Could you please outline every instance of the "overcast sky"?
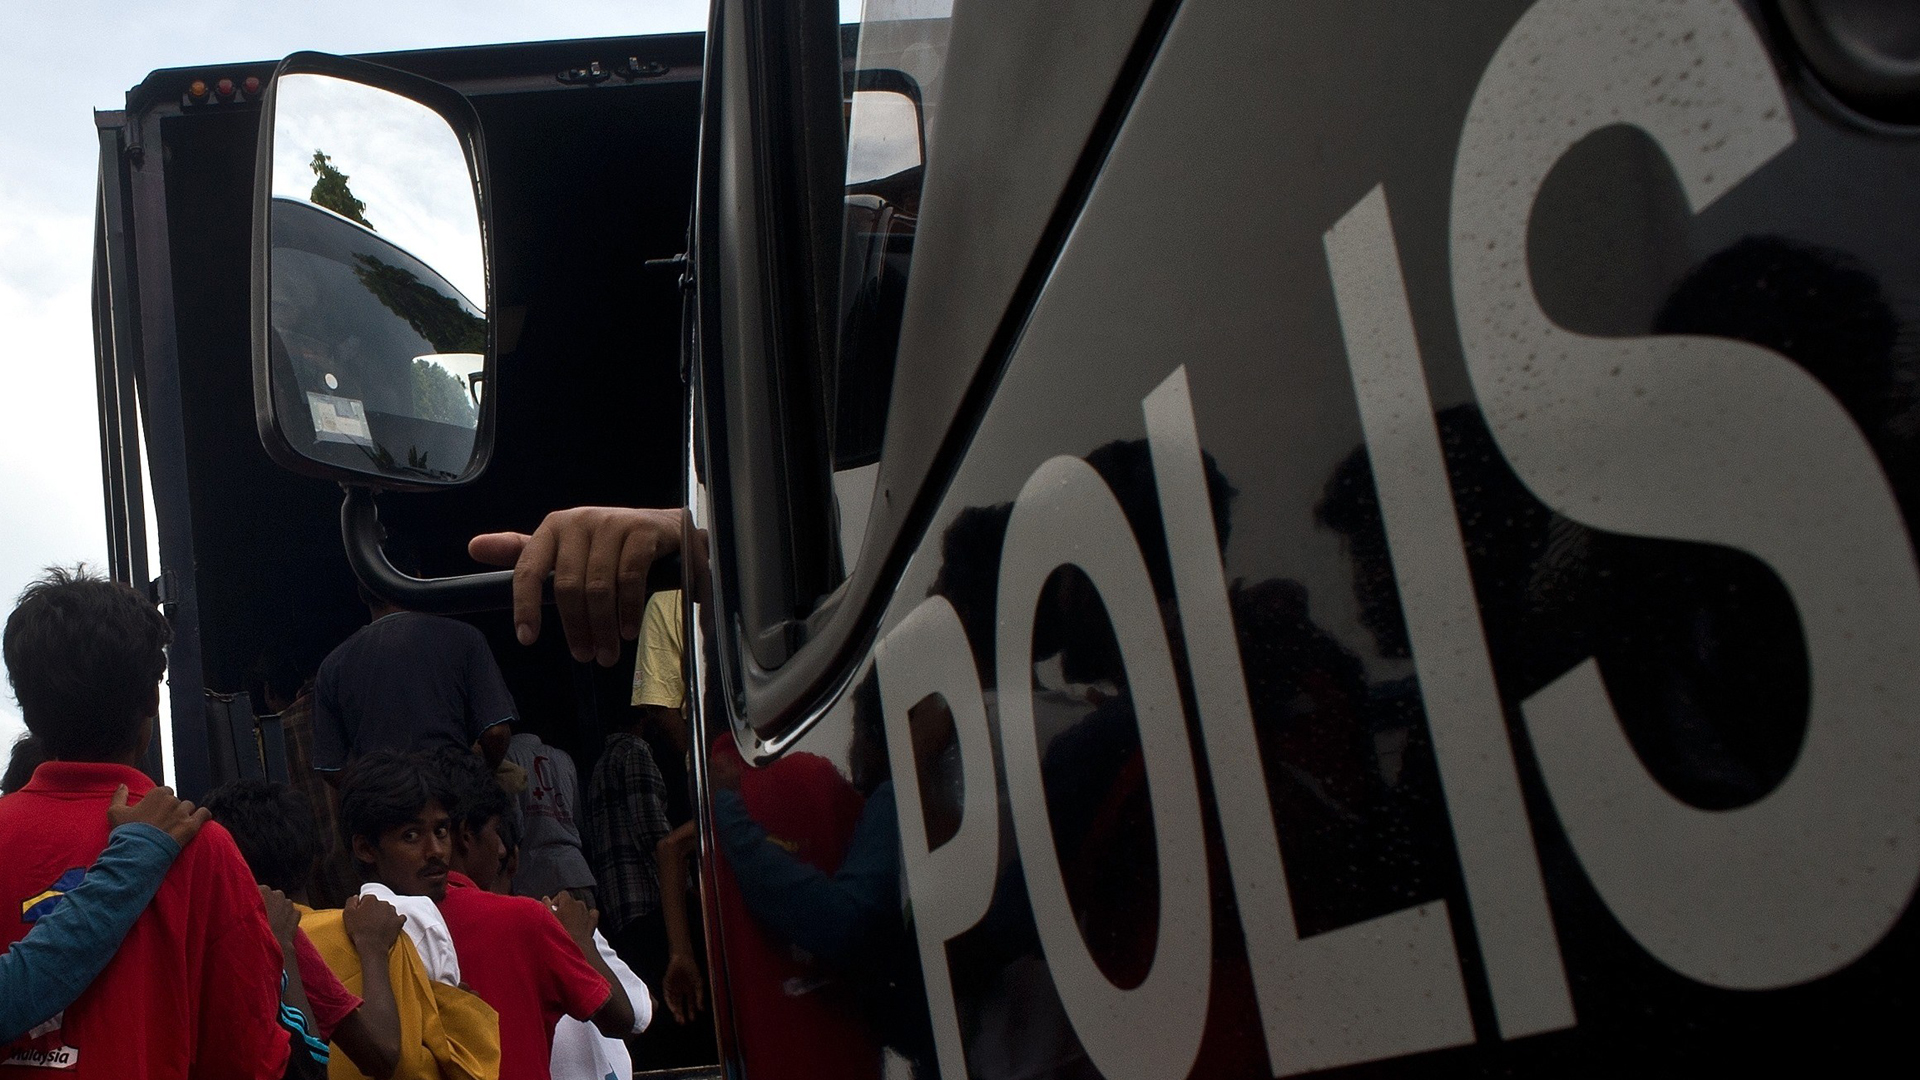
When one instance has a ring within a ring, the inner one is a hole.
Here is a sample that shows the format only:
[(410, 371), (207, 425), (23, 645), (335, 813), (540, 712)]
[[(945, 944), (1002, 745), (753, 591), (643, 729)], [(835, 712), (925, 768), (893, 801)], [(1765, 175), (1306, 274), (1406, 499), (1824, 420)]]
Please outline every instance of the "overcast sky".
[[(66, 0), (50, 5), (9, 4), (0, 41), (0, 68), (9, 75), (9, 101), (0, 107), (0, 325), (6, 332), (0, 343), (0, 611), (9, 611), (21, 587), (47, 564), (104, 563), (105, 549), (89, 302), (97, 142), (90, 110), (121, 108), (126, 91), (153, 69), (270, 60), (301, 49), (343, 53), (694, 30), (705, 27), (707, 0), (410, 0), (404, 3), (339, 0), (323, 5), (285, 5), (212, 0)], [(10, 690), (0, 694), (0, 763), (22, 727)]]

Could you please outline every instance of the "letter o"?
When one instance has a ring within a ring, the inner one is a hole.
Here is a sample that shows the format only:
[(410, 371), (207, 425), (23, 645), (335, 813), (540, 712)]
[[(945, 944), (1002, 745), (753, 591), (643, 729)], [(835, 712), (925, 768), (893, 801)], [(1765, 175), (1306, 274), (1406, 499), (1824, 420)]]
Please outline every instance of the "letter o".
[[(1210, 892), (1197, 781), (1174, 668), (1148, 571), (1121, 507), (1102, 478), (1082, 459), (1061, 456), (1041, 464), (1026, 482), (1011, 513), (1004, 544), (998, 589), (997, 684), (1005, 773), (1020, 856), (1041, 944), (1064, 1008), (1093, 1063), (1108, 1080), (1156, 1080), (1187, 1075), (1194, 1063), (1205, 1025), (1210, 984), (1211, 930)], [(1050, 825), (1031, 693), (1032, 631), (1039, 592), (1053, 571), (1070, 563), (1087, 574), (1103, 599), (1120, 646), (1145, 758), (1160, 882), (1158, 930), (1152, 963), (1145, 981), (1129, 990), (1115, 986), (1095, 964), (1071, 908)]]

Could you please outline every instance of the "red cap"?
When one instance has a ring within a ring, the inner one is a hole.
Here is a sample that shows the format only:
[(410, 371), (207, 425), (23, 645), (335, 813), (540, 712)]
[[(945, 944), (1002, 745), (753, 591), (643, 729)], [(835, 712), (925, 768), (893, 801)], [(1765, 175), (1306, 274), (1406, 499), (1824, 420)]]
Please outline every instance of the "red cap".
[(262, 87), (261, 80), (256, 76), (249, 76), (243, 81), (242, 88), (244, 93), (250, 96), (257, 95), (260, 91)]
[(215, 93), (222, 98), (230, 98), (235, 92), (236, 88), (234, 82), (229, 78), (221, 78), (215, 85)]

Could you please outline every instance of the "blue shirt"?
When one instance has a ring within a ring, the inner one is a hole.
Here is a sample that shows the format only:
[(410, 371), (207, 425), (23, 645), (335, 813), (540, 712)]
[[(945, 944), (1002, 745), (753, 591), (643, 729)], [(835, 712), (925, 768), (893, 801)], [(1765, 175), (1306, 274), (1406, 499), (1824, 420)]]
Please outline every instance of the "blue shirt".
[(718, 790), (712, 804), (717, 838), (733, 871), (747, 908), (762, 925), (777, 936), (838, 968), (851, 968), (869, 960), (891, 926), (900, 922), (902, 902), (898, 827), (892, 782), (883, 782), (866, 801), (839, 869), (831, 876), (769, 841), (766, 830), (750, 816), (738, 791)]
[(125, 936), (155, 894), (181, 848), (167, 833), (151, 825), (135, 822), (114, 828), (108, 845), (82, 879), (36, 921), (31, 931), (0, 956), (0, 1045), (10, 1041), (70, 1006), (112, 959)]

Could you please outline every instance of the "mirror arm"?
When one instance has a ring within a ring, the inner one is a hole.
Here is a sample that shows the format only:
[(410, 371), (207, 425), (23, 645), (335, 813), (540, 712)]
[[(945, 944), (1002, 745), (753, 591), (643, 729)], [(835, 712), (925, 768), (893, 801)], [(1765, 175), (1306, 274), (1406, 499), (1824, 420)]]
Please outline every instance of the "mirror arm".
[[(342, 540), (347, 559), (356, 577), (374, 594), (406, 610), (437, 614), (457, 614), (512, 609), (512, 570), (501, 570), (439, 578), (416, 578), (395, 568), (382, 548), (385, 537), (371, 488), (357, 485), (342, 485), (345, 495), (341, 510)], [(648, 576), (648, 591), (680, 588), (681, 566), (678, 555), (656, 561)], [(551, 577), (542, 586), (543, 604), (554, 603)]]

